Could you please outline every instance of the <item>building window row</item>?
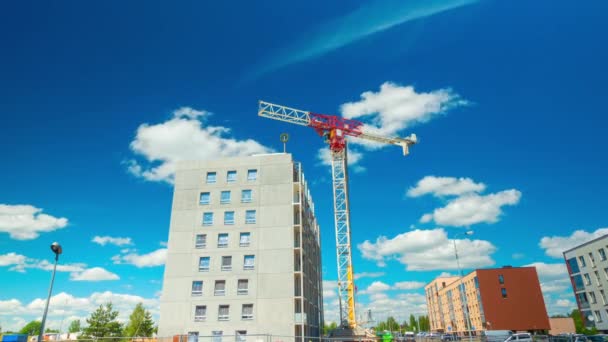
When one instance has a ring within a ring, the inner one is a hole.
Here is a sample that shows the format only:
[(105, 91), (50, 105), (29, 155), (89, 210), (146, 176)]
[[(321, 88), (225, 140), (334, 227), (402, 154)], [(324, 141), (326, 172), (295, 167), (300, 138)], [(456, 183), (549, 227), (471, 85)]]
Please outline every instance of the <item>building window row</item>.
[[(255, 269), (255, 255), (244, 255), (243, 260), (243, 270), (251, 270)], [(199, 260), (199, 267), (198, 265), (199, 272), (209, 272), (210, 268), (211, 258), (206, 256), (207, 257), (200, 257)], [(228, 271), (232, 270), (232, 256), (222, 256), (221, 265), (221, 271)]]
[[(250, 189), (242, 189), (241, 192), (241, 203), (251, 203), (253, 198), (253, 191)], [(232, 191), (228, 190), (224, 190), (220, 192), (220, 204), (227, 204), (231, 203), (232, 197)], [(211, 192), (201, 192), (199, 196), (199, 205), (207, 205), (211, 204)]]
[[(239, 247), (249, 247), (251, 243), (251, 232), (241, 232), (239, 236)], [(219, 248), (229, 248), (229, 233), (218, 233), (217, 246)], [(207, 234), (197, 234), (195, 238), (195, 248), (202, 249), (207, 247)]]
[[(194, 322), (202, 322), (207, 320), (207, 305), (195, 305)], [(218, 309), (218, 314), (217, 321), (226, 321), (230, 320), (230, 305), (219, 304)], [(243, 304), (241, 308), (241, 320), (253, 320), (253, 304)]]
[[(255, 224), (257, 221), (257, 214), (256, 210), (245, 210), (245, 224)], [(202, 226), (210, 226), (214, 224), (214, 212), (203, 212)], [(224, 211), (224, 225), (235, 225), (235, 211)]]
[[(600, 261), (607, 261), (607, 257), (606, 252), (604, 248), (600, 248), (596, 251), (598, 251)], [(596, 262), (595, 257), (593, 252), (589, 252), (588, 255), (589, 262), (591, 266), (592, 267), (596, 267)], [(580, 255), (582, 256), (578, 256), (579, 264), (580, 268), (583, 268), (587, 266), (586, 260), (584, 255)], [(575, 273), (577, 272), (572, 272)]]
[[(226, 172), (226, 183), (233, 183), (237, 181), (237, 170), (230, 170)], [(217, 183), (217, 172), (207, 172), (206, 177), (206, 184), (212, 184)], [(257, 169), (247, 169), (247, 181), (256, 181), (258, 174)]]
[[(213, 296), (226, 296), (226, 280), (216, 280), (214, 285), (214, 289)], [(238, 279), (237, 284), (237, 295), (248, 295), (249, 285), (248, 279)], [(191, 294), (193, 296), (203, 296), (203, 280), (196, 280), (192, 281)]]

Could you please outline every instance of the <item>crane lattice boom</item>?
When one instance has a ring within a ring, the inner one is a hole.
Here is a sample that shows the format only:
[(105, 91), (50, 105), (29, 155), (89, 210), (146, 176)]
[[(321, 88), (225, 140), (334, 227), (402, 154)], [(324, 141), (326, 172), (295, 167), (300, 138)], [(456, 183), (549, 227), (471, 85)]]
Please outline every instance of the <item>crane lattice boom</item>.
[(348, 189), (348, 184), (346, 135), (379, 143), (402, 146), (404, 155), (408, 155), (408, 147), (417, 142), (416, 136), (413, 134), (406, 138), (392, 137), (387, 137), (371, 131), (362, 122), (333, 115), (319, 114), (265, 102), (260, 100), (258, 115), (264, 117), (313, 128), (317, 133), (325, 138), (331, 150), (335, 229), (336, 233), (336, 246), (338, 273), (338, 286), (340, 309), (340, 317), (342, 326), (356, 329), (354, 274), (351, 253), (352, 249), (351, 242), (350, 217)]

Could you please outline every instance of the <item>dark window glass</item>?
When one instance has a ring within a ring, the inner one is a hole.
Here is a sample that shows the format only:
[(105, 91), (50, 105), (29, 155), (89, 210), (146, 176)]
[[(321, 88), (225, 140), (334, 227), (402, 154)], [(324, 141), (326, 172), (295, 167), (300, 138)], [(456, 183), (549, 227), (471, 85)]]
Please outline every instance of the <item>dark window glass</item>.
[(568, 259), (568, 263), (573, 274), (574, 273), (579, 273), (580, 271), (580, 269), (577, 261), (576, 258), (570, 258), (572, 259)]
[(498, 278), (500, 284), (504, 284), (504, 279), (503, 275), (499, 275)]
[(503, 298), (507, 298), (507, 292), (506, 288), (501, 288), (501, 293)]

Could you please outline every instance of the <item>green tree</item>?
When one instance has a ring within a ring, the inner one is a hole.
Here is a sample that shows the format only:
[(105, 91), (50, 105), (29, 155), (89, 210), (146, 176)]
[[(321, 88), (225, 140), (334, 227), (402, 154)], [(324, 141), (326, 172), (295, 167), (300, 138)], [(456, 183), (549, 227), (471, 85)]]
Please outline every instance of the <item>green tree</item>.
[(415, 326), (417, 330), (418, 328), (418, 322), (413, 314), (410, 314), (409, 320), (409, 324), (413, 329)]
[(389, 316), (386, 321), (386, 329), (384, 330), (395, 331), (399, 331), (400, 326), (399, 325), (399, 324), (394, 317), (390, 316)]
[(413, 329), (408, 325), (407, 321), (404, 321), (401, 325), (401, 329), (404, 331), (410, 331), (408, 330)]
[(70, 324), (68, 330), (69, 333), (76, 333), (81, 331), (82, 329), (80, 320), (73, 320)]
[(152, 336), (154, 329), (154, 323), (151, 316), (150, 312), (145, 309), (142, 303), (138, 303), (130, 316), (129, 322), (124, 330), (124, 336), (132, 337), (136, 336), (140, 336), (148, 337)]
[(41, 326), (41, 322), (36, 320), (32, 321), (31, 321), (24, 326), (19, 332), (21, 334), (25, 334), (37, 336), (40, 332)]
[(338, 328), (337, 323), (335, 322), (331, 322), (329, 325), (325, 324), (323, 328), (323, 334), (327, 336), (328, 335), (332, 332)]
[(419, 320), (420, 330), (423, 331), (430, 331), (430, 324), (428, 316), (421, 316), (417, 319)]
[(86, 321), (87, 321), (88, 326), (82, 330), (84, 337), (118, 337), (122, 335), (122, 325), (116, 319), (120, 312), (113, 310), (112, 303), (107, 303), (104, 305), (100, 305), (91, 315)]

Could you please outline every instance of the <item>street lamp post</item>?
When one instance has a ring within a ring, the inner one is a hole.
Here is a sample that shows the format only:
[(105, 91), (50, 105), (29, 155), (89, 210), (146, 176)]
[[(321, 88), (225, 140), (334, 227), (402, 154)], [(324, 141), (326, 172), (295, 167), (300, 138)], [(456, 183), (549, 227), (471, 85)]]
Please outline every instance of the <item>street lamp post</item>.
[[(467, 326), (469, 338), (469, 341), (472, 341), (472, 333), (471, 326), (472, 328), (467, 300), (466, 292), (466, 288), (463, 282), (463, 274), (462, 270), (460, 266), (457, 248), (456, 243), (456, 239), (453, 239), (454, 251), (460, 278), (459, 277), (460, 283), (461, 301), (463, 304), (463, 310), (465, 317), (465, 319)], [(472, 235), (474, 231), (466, 231), (464, 234), (468, 236)], [(459, 234), (455, 235), (458, 236)]]
[(62, 248), (60, 244), (55, 241), (50, 247), (55, 255), (55, 261), (50, 285), (47, 299), (44, 312), (42, 319), (39, 333), (37, 342), (43, 342), (43, 337), (45, 325), (50, 299), (52, 294), (52, 290), (59, 256), (62, 252)]

